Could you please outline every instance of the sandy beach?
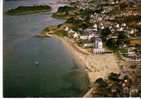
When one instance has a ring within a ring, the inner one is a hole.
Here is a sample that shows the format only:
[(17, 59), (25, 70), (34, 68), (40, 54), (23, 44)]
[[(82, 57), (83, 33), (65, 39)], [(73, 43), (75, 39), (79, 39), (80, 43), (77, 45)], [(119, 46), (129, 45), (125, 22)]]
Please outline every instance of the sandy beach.
[(89, 76), (89, 80), (92, 82), (94, 82), (97, 78), (101, 77), (103, 78), (107, 77), (109, 73), (114, 72), (114, 73), (118, 73), (120, 72), (120, 68), (118, 67), (116, 58), (114, 54), (113, 53), (107, 54), (100, 54), (94, 55), (86, 50), (76, 45), (76, 43), (72, 40), (66, 37), (63, 38), (55, 35), (54, 35), (51, 37), (61, 40), (64, 45), (69, 50), (73, 57), (75, 61), (79, 64), (80, 64), (81, 68), (87, 72)]

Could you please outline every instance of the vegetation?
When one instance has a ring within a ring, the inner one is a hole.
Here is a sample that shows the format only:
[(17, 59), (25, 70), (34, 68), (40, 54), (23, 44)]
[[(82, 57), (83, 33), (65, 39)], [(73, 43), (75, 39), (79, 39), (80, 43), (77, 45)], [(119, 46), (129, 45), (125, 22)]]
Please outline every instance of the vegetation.
[(20, 6), (14, 9), (11, 9), (8, 11), (7, 12), (8, 15), (17, 15), (24, 14), (37, 13), (44, 11), (50, 11), (51, 9), (51, 7), (47, 5), (36, 5), (38, 6), (34, 5), (36, 6)]
[(79, 13), (80, 15), (80, 17), (84, 18), (92, 13), (93, 11), (87, 8), (88, 9), (83, 10), (85, 9), (80, 9)]
[(101, 36), (104, 41), (105, 41), (109, 34), (110, 35), (111, 34), (111, 30), (109, 28), (105, 28), (101, 30)]
[[(108, 79), (105, 79), (99, 78), (95, 81), (94, 86), (95, 84), (95, 89), (93, 93), (93, 96), (96, 97), (122, 97), (126, 96), (127, 97), (129, 96), (129, 92), (127, 91), (125, 91), (125, 87), (127, 87), (127, 89), (129, 88), (130, 90), (131, 84), (131, 80), (127, 75), (125, 76), (121, 79), (120, 78), (120, 74), (112, 73), (108, 76)], [(124, 85), (124, 86), (121, 85), (125, 84)]]
[(70, 11), (74, 10), (74, 8), (69, 6), (65, 6), (63, 7), (59, 7), (58, 11), (56, 12), (64, 12), (68, 13)]
[(119, 46), (124, 44), (127, 43), (128, 39), (129, 39), (127, 34), (124, 32), (118, 32), (117, 44), (118, 48)]
[(128, 24), (133, 22), (137, 22), (141, 21), (141, 16), (139, 15), (133, 16), (135, 15), (130, 15), (128, 16), (116, 17), (116, 20), (112, 20), (113, 22), (122, 23), (127, 23)]
[(52, 17), (58, 18), (67, 19), (76, 15), (74, 11), (75, 8), (74, 8), (70, 6), (62, 6), (64, 7), (59, 7), (58, 11), (52, 15), (54, 16)]
[(65, 25), (66, 26), (71, 27), (71, 25), (69, 24), (61, 24), (59, 25), (55, 25), (47, 27), (44, 29), (43, 30), (41, 33), (41, 35), (51, 34), (55, 34), (62, 37), (67, 36), (67, 32), (65, 31), (64, 30)]
[(54, 25), (52, 26), (46, 27), (46, 28), (42, 30), (45, 32), (49, 32), (49, 31), (58, 29), (58, 26)]
[(67, 36), (67, 32), (66, 32), (63, 30), (59, 30), (53, 33), (55, 34), (62, 37)]
[(73, 24), (76, 28), (80, 28), (84, 29), (89, 27), (91, 24), (88, 23), (86, 19), (86, 22), (84, 19), (84, 21), (78, 18), (72, 18), (74, 17), (67, 19), (66, 23), (71, 24)]
[(116, 40), (111, 38), (106, 41), (106, 45), (108, 48), (114, 50), (112, 51), (116, 51), (118, 47), (117, 44)]

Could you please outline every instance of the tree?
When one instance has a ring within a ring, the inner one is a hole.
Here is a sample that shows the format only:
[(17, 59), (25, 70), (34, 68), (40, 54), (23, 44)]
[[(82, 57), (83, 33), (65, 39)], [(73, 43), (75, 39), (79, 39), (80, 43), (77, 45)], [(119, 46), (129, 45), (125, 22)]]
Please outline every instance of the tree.
[(108, 27), (101, 30), (101, 35), (103, 40), (106, 40), (107, 36), (112, 33), (110, 29)]
[(118, 34), (117, 44), (118, 48), (119, 46), (125, 44), (123, 43), (127, 43), (128, 39), (128, 37), (126, 33), (122, 31), (120, 32), (118, 32)]
[(64, 7), (59, 7), (58, 11), (56, 12), (68, 12), (74, 10), (74, 8), (69, 6), (62, 6)]
[(119, 74), (114, 73), (110, 73), (110, 75), (108, 77), (109, 80), (118, 81), (119, 81)]
[(106, 46), (111, 49), (113, 50), (117, 50), (118, 46), (117, 47), (117, 43), (115, 39), (110, 38), (110, 40), (109, 38), (106, 42)]
[(96, 82), (94, 83), (99, 85), (97, 86), (95, 96), (97, 96), (104, 97), (109, 95), (110, 90), (109, 90), (107, 82), (101, 78), (99, 78), (95, 81)]
[(88, 9), (81, 9), (80, 12), (80, 16), (84, 18), (85, 17), (89, 16), (93, 11), (92, 10), (87, 8)]
[(102, 87), (106, 87), (107, 85), (107, 83), (101, 78), (99, 78), (94, 82), (98, 84)]

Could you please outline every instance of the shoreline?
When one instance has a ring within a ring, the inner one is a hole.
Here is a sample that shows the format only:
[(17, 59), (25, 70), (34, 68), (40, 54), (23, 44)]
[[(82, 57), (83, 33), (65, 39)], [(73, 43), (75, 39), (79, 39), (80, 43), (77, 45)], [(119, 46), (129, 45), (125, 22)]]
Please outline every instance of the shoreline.
[[(84, 70), (88, 75), (89, 77), (89, 81), (92, 83), (97, 79), (101, 77), (101, 78), (105, 79), (111, 72), (115, 73), (119, 73), (120, 72), (120, 68), (117, 63), (115, 55), (113, 53), (111, 54), (107, 54), (93, 55), (92, 53), (88, 52), (86, 51), (88, 50), (83, 49), (75, 44), (72, 40), (66, 37), (60, 37), (56, 35), (51, 35), (52, 38), (59, 39), (69, 51), (73, 57), (77, 64), (79, 64), (80, 69)], [(105, 59), (105, 63), (104, 61)]]

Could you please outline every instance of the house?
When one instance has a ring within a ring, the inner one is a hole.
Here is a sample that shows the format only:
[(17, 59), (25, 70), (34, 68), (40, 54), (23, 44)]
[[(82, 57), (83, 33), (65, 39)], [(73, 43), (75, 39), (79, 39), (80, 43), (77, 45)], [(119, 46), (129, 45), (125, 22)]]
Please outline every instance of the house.
[(127, 26), (126, 23), (122, 23), (121, 26), (126, 27)]
[(89, 40), (93, 39), (95, 36), (95, 34), (93, 33), (91, 34), (89, 34), (88, 39)]
[(76, 32), (73, 34), (73, 38), (75, 39), (78, 39), (80, 35)]
[[(74, 33), (75, 35), (76, 36), (75, 32), (76, 34), (76, 32), (71, 29), (69, 29), (68, 32), (68, 37), (73, 38), (74, 38)], [(67, 30), (67, 29), (66, 28), (66, 30)]]
[(81, 35), (80, 38), (80, 40), (88, 40), (88, 35)]
[(134, 50), (137, 48), (133, 47), (128, 47), (128, 56), (131, 57), (135, 56), (136, 55)]
[(117, 30), (119, 31), (123, 31), (124, 29), (125, 28), (121, 27)]
[(137, 29), (132, 29), (129, 33), (130, 35), (131, 33), (131, 35), (136, 33), (137, 31)]
[(75, 33), (75, 30), (74, 32), (71, 28), (68, 32), (69, 33)]
[(83, 47), (86, 48), (90, 48), (94, 47), (94, 44), (92, 43), (87, 43), (83, 44)]
[(69, 31), (69, 27), (67, 25), (65, 28), (66, 33), (67, 32)]
[(141, 38), (137, 39), (132, 39), (128, 41), (128, 57), (132, 58), (136, 58), (134, 59), (139, 58), (137, 59), (141, 58), (141, 53), (140, 55), (141, 51), (140, 49), (141, 45)]
[(97, 24), (94, 24), (93, 26), (95, 31), (97, 31), (98, 27)]
[(117, 39), (119, 37), (116, 35), (109, 35), (107, 39), (107, 40), (112, 38), (113, 39)]
[(139, 25), (141, 25), (141, 22), (136, 23)]
[(103, 23), (100, 23), (100, 29), (104, 29), (105, 27)]
[(94, 54), (99, 54), (105, 52), (104, 48), (103, 47), (103, 43), (101, 39), (102, 38), (96, 38), (95, 41), (95, 45), (93, 51)]
[(116, 28), (120, 28), (120, 25), (118, 24), (115, 25)]

